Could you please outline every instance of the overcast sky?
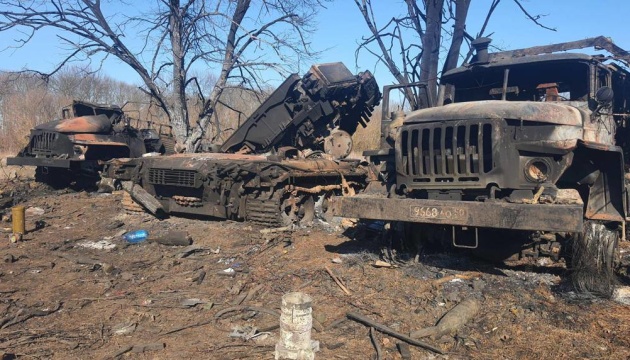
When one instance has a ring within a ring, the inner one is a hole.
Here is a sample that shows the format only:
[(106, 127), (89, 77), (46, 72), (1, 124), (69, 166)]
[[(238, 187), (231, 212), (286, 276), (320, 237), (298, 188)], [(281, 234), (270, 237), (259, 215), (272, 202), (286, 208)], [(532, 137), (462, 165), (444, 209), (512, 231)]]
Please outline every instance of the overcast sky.
[[(630, 0), (553, 0), (521, 0), (532, 14), (546, 14), (540, 21), (549, 26), (558, 29), (554, 32), (540, 28), (527, 19), (512, 0), (503, 0), (497, 9), (487, 29), (487, 33), (493, 33), (493, 44), (505, 50), (581, 39), (601, 35), (609, 36), (622, 48), (630, 49), (630, 34), (627, 29), (630, 10)], [(353, 0), (336, 0), (321, 12), (317, 18), (318, 28), (312, 39), (314, 50), (323, 51), (317, 62), (342, 61), (354, 72), (366, 69), (373, 71), (381, 86), (391, 83), (393, 79), (383, 67), (375, 65), (375, 58), (364, 52), (355, 65), (355, 51), (362, 36), (367, 35), (367, 28)], [(43, 33), (36, 36), (33, 43), (21, 49), (3, 51), (0, 55), (0, 70), (18, 70), (28, 67), (46, 71), (53, 68), (62, 50), (57, 45), (55, 36), (50, 33)], [(491, 0), (473, 0), (468, 18), (467, 31), (471, 34), (477, 34), (486, 13)], [(404, 10), (404, 0), (373, 0), (380, 25)], [(139, 84), (139, 77), (127, 66), (114, 59), (104, 62), (104, 73), (120, 80)], [(0, 38), (0, 48), (6, 48), (11, 42), (11, 38), (3, 34)], [(282, 81), (275, 78), (272, 83)]]

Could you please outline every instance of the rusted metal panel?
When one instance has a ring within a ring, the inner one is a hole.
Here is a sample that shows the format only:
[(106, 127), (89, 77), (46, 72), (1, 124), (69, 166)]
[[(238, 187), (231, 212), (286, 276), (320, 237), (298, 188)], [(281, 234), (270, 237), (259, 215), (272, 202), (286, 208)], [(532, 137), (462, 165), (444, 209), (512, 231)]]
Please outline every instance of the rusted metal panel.
[(110, 119), (105, 115), (97, 115), (93, 116), (84, 116), (61, 120), (48, 123), (37, 126), (36, 129), (48, 130), (52, 130), (64, 133), (106, 133), (111, 131), (112, 124)]
[(626, 63), (630, 62), (630, 53), (627, 51), (614, 44), (610, 38), (602, 36), (584, 39), (576, 41), (560, 43), (506, 51), (490, 54), (492, 60), (521, 57), (552, 53), (557, 52), (587, 48), (592, 47), (598, 49), (605, 49), (617, 58), (626, 62)]
[(497, 202), (450, 201), (411, 199), (392, 199), (361, 195), (350, 197), (335, 197), (333, 208), (336, 215), (346, 217), (368, 219), (436, 224), (465, 226), (537, 231), (582, 232), (583, 210), (581, 205), (569, 205), (517, 204)]

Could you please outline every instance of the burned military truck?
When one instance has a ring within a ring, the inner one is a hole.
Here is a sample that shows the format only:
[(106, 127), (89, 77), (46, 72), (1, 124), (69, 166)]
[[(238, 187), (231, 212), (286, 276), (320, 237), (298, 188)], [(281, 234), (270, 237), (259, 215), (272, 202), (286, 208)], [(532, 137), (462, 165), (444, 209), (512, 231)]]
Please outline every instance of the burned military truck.
[[(489, 39), (475, 40), (476, 54), (471, 63), (447, 72), (442, 76), (437, 106), (408, 113), (403, 120), (386, 123), (385, 131), (391, 135), (381, 150), (366, 153), (372, 160), (370, 183), (366, 192), (353, 197), (335, 198), (334, 211), (342, 216), (403, 222), (405, 235), (420, 242), (445, 241), (458, 248), (483, 248), (506, 255), (566, 257), (575, 274), (576, 284), (583, 290), (611, 293), (606, 281), (610, 277), (619, 235), (623, 236), (628, 210), (627, 192), (624, 177), (630, 146), (628, 119), (630, 108), (629, 54), (604, 37), (580, 41), (498, 53), (487, 53)], [(613, 56), (595, 56), (561, 51), (592, 46), (610, 51)], [(491, 234), (504, 229), (499, 238)], [(448, 88), (451, 98), (443, 96)]]
[(170, 126), (160, 125), (129, 118), (118, 105), (103, 105), (80, 101), (74, 101), (62, 109), (62, 119), (41, 124), (31, 130), (27, 146), (15, 157), (10, 157), (6, 160), (8, 165), (36, 166), (36, 180), (63, 187), (68, 185), (73, 181), (83, 181), (95, 183), (103, 166), (99, 162), (121, 157), (139, 157), (146, 153), (156, 152), (163, 153), (172, 148), (173, 138)]
[[(292, 75), (222, 144), (215, 146), (217, 152), (130, 159), (112, 160), (103, 171), (104, 182), (121, 184), (150, 211), (172, 214), (204, 215), (218, 218), (244, 220), (270, 226), (285, 225), (296, 222), (311, 222), (315, 216), (326, 216), (328, 207), (328, 198), (334, 194), (352, 193), (364, 185), (366, 172), (358, 160), (346, 160), (352, 149), (352, 135), (360, 124), (366, 126), (374, 107), (379, 103), (381, 96), (377, 83), (369, 71), (354, 75), (341, 63), (313, 65), (303, 77)], [(158, 203), (150, 204), (142, 201), (154, 197)]]

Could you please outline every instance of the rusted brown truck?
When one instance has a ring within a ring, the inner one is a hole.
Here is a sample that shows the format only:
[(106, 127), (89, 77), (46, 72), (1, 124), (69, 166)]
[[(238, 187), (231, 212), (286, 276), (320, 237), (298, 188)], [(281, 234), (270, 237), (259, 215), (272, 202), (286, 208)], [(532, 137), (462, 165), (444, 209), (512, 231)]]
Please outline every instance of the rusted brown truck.
[(130, 159), (117, 159), (108, 163), (103, 172), (103, 183), (111, 187), (123, 186), (133, 197), (153, 213), (213, 216), (217, 218), (245, 220), (269, 226), (279, 226), (299, 222), (311, 222), (315, 216), (325, 216), (328, 208), (327, 201), (333, 194), (352, 193), (365, 185), (366, 169), (360, 166), (360, 161), (345, 159), (352, 149), (352, 135), (359, 125), (365, 125), (370, 119), (371, 112), (381, 99), (381, 93), (375, 80), (369, 71), (354, 75), (341, 63), (313, 65), (303, 77), (293, 75), (286, 79), (252, 115), (222, 144), (212, 146), (217, 152)]
[[(470, 63), (449, 71), (442, 76), (437, 106), (410, 112), (391, 120), (385, 100), (382, 149), (366, 152), (371, 160), (369, 183), (364, 192), (352, 197), (334, 198), (334, 213), (347, 217), (393, 221), (408, 239), (413, 238), (421, 244), (433, 241), (446, 242), (455, 247), (490, 250), (504, 257), (514, 254), (521, 257), (549, 256), (554, 259), (566, 258), (579, 290), (609, 295), (612, 290), (610, 283), (619, 238), (624, 237), (629, 204), (625, 174), (630, 148), (630, 74), (627, 69), (630, 55), (607, 38), (599, 37), (579, 41), (497, 53), (488, 53), (489, 38), (475, 40), (476, 54)], [(609, 56), (595, 56), (563, 51), (587, 47), (608, 50)], [(445, 98), (446, 89), (452, 98)]]
[(7, 165), (36, 166), (36, 180), (58, 187), (64, 187), (75, 181), (87, 185), (96, 183), (99, 178), (99, 172), (102, 168), (101, 162), (120, 157), (138, 157), (151, 152), (165, 153), (172, 149), (174, 142), (170, 126), (160, 125), (128, 117), (120, 106), (95, 104), (83, 101), (75, 101), (62, 109), (62, 119), (41, 124), (31, 130), (27, 146), (16, 156), (7, 158)]

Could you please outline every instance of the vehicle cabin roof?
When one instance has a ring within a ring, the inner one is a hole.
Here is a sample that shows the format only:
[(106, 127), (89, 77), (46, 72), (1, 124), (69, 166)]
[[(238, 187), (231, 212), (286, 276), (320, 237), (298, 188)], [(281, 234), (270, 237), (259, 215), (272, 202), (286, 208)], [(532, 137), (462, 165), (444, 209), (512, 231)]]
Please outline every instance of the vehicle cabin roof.
[(103, 114), (112, 119), (121, 115), (123, 111), (120, 106), (116, 105), (104, 104), (98, 104), (85, 101), (78, 100), (74, 100), (70, 105), (65, 106), (62, 110), (62, 117), (67, 118), (83, 116), (90, 116)]
[(491, 53), (489, 59), (489, 63), (479, 63), (465, 64), (457, 68), (448, 71), (442, 76), (443, 80), (447, 80), (452, 77), (469, 71), (473, 68), (485, 69), (507, 67), (517, 65), (568, 61), (585, 62), (589, 62), (599, 58), (597, 57), (581, 53), (560, 53), (536, 55), (516, 57), (507, 57), (499, 53)]

